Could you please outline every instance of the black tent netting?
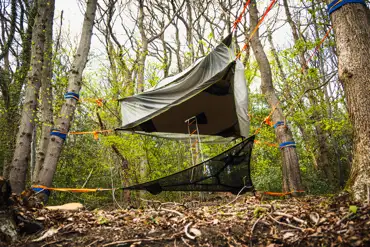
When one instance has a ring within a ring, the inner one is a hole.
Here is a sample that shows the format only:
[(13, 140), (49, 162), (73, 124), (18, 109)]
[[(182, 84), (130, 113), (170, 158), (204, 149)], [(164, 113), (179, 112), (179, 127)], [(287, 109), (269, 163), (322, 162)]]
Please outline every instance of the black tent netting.
[(145, 190), (155, 195), (160, 193), (163, 191), (203, 191), (226, 192), (230, 192), (237, 195), (242, 189), (242, 192), (252, 191), (254, 190), (250, 174), (250, 160), (255, 136), (251, 136), (224, 152), (208, 160), (187, 169), (165, 177), (144, 183), (123, 188), (125, 190)]

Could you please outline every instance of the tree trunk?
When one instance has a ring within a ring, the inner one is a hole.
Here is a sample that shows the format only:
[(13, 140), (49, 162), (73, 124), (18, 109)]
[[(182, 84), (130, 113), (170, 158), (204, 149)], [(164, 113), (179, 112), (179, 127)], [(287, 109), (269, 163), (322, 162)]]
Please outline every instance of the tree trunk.
[[(276, 109), (272, 115), (272, 119), (275, 123), (279, 121), (284, 121), (284, 116), (281, 107), (278, 105), (279, 101), (272, 83), (272, 75), (270, 65), (259, 38), (259, 32), (257, 31), (251, 42), (252, 48), (256, 58), (261, 74), (261, 90), (271, 108), (276, 107)], [(287, 192), (290, 191), (295, 191), (302, 190), (300, 170), (297, 153), (295, 148), (290, 147), (281, 149), (282, 156), (283, 190)], [(289, 141), (294, 141), (293, 136), (288, 126), (281, 126), (274, 129), (279, 143), (283, 143)], [(250, 21), (252, 30), (257, 25), (258, 17), (258, 13), (255, 0), (252, 0), (250, 7)]]
[(137, 76), (136, 87), (136, 93), (139, 93), (144, 91), (144, 70), (146, 59), (148, 52), (148, 39), (145, 34), (144, 25), (144, 0), (139, 0), (139, 8), (138, 27), (140, 32), (142, 45), (141, 49), (139, 53), (138, 66)]
[[(88, 54), (90, 49), (92, 33), (97, 5), (97, 0), (88, 0), (82, 30), (80, 42), (72, 66), (72, 68), (69, 74), (68, 85), (68, 92), (79, 93), (81, 88), (82, 74), (87, 62)], [(51, 136), (49, 142), (45, 158), (44, 165), (39, 172), (38, 183), (47, 186), (51, 186), (56, 169), (58, 160), (60, 156), (64, 140), (58, 136)], [(61, 132), (68, 133), (73, 117), (77, 102), (75, 99), (66, 99), (62, 107), (59, 118), (57, 119), (55, 127)]]
[(163, 56), (162, 63), (164, 74), (164, 78), (167, 78), (169, 75), (169, 69), (170, 65), (169, 60), (170, 60), (168, 55), (166, 42), (165, 41), (164, 33), (160, 36), (161, 44), (162, 42), (163, 52)]
[(43, 68), (41, 82), (41, 90), (40, 94), (41, 100), (41, 123), (42, 127), (40, 141), (38, 147), (37, 146), (36, 163), (33, 172), (32, 181), (36, 183), (40, 169), (42, 166), (45, 158), (45, 154), (48, 146), (50, 133), (53, 125), (53, 111), (52, 84), (51, 80), (52, 76), (53, 66), (52, 60), (53, 54), (52, 50), (53, 40), (53, 24), (54, 12), (55, 0), (51, 0), (47, 7), (47, 11), (49, 15), (46, 23), (45, 34), (44, 63)]
[(27, 73), (30, 67), (31, 57), (32, 38), (33, 28), (37, 11), (37, 5), (36, 1), (32, 5), (31, 3), (27, 10), (21, 8), (20, 20), (24, 20), (23, 18), (24, 12), (27, 12), (27, 17), (28, 25), (26, 31), (21, 33), (22, 41), (22, 48), (19, 65), (14, 76), (15, 80), (6, 87), (8, 95), (9, 95), (8, 102), (4, 102), (6, 109), (7, 130), (4, 134), (6, 135), (7, 143), (5, 147), (5, 151), (3, 175), (5, 179), (8, 179), (10, 175), (11, 163), (14, 154), (17, 132), (19, 124), (19, 104), (23, 87), (27, 77)]
[(176, 20), (175, 28), (176, 32), (175, 33), (176, 47), (175, 52), (177, 64), (178, 71), (179, 73), (183, 71), (183, 64), (181, 58), (180, 52), (181, 48), (180, 33), (177, 25), (178, 21)]
[[(331, 14), (330, 16), (333, 24), (336, 41), (336, 46), (338, 54), (338, 63), (339, 77), (343, 84), (349, 112), (350, 119), (352, 123), (354, 131), (354, 141), (353, 158), (350, 177), (348, 185), (351, 187), (355, 199), (362, 199), (367, 197), (367, 189), (370, 185), (370, 112), (369, 108), (370, 104), (370, 48), (369, 44), (370, 36), (370, 11), (365, 5), (352, 3), (345, 5)], [(332, 2), (327, 0), (327, 3)]]
[[(296, 44), (298, 40), (299, 42), (299, 32), (292, 18), (287, 1), (288, 0), (283, 0), (283, 3), (288, 24), (289, 24), (292, 30), (292, 31), (293, 38), (295, 42)], [(300, 63), (303, 69), (306, 69), (306, 62), (304, 54), (304, 52), (300, 52), (299, 55)]]
[[(316, 122), (313, 127), (315, 128), (317, 141), (318, 145), (318, 156), (315, 162), (319, 165), (319, 169), (324, 172), (325, 176), (329, 182), (329, 184), (333, 184), (333, 171), (331, 165), (329, 161), (329, 148), (327, 144), (327, 138), (326, 134), (323, 130), (322, 126), (319, 122), (322, 118), (322, 114), (318, 110), (314, 109), (312, 113), (312, 118), (316, 120)], [(283, 0), (283, 3), (288, 22), (292, 30), (293, 39), (296, 46), (300, 40), (299, 30), (296, 24), (293, 20), (290, 12), (288, 4), (288, 0)], [(305, 51), (301, 50), (299, 53), (299, 61), (300, 65), (303, 70), (303, 74), (307, 75), (308, 64), (306, 64)], [(312, 92), (309, 92), (309, 98), (310, 104), (314, 107), (319, 104), (315, 96)], [(311, 79), (307, 79), (307, 83), (311, 84), (315, 82)]]
[(10, 176), (10, 181), (13, 192), (20, 193), (24, 190), (25, 186), (28, 165), (30, 157), (32, 134), (36, 119), (37, 106), (39, 95), (39, 91), (41, 84), (41, 76), (43, 61), (43, 55), (45, 39), (45, 32), (44, 34), (45, 24), (48, 16), (47, 9), (47, 5), (49, 1), (44, 0), (40, 0), (38, 4), (38, 11), (36, 17), (32, 38), (31, 61), (31, 68), (27, 76), (27, 80), (28, 82), (26, 90), (22, 113), (20, 126), (17, 137), (16, 146), (11, 167)]
[(189, 51), (187, 55), (185, 53), (184, 66), (185, 67), (189, 67), (194, 61), (194, 54), (193, 35), (193, 21), (192, 8), (190, 0), (186, 0), (186, 14), (187, 18), (186, 33), (186, 38), (187, 44)]

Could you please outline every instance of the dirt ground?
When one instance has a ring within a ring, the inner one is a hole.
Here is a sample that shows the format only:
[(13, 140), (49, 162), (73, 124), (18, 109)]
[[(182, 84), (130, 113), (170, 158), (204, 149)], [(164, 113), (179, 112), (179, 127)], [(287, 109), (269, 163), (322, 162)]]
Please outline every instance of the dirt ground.
[(230, 200), (210, 201), (201, 203), (195, 201), (182, 204), (169, 202), (163, 203), (154, 201), (150, 201), (144, 209), (133, 209), (61, 211), (51, 211), (44, 208), (40, 209), (24, 209), (20, 214), (35, 219), (44, 226), (44, 230), (32, 235), (24, 235), (17, 241), (11, 245), (15, 247), (28, 246), (42, 247), (49, 246), (192, 246), (348, 246), (370, 246), (370, 206), (365, 203), (352, 202), (347, 196), (325, 197), (315, 197), (309, 196), (279, 200), (262, 200), (249, 196), (242, 196)]

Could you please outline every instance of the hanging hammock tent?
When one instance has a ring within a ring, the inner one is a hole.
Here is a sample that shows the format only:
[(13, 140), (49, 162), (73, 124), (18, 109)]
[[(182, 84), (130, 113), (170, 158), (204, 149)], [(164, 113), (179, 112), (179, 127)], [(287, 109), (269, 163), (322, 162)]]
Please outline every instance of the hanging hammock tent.
[(174, 76), (162, 80), (157, 86), (142, 93), (129, 97), (120, 100), (122, 117), (122, 126), (116, 130), (126, 130), (138, 132), (156, 132), (156, 136), (165, 135), (169, 137), (168, 133), (172, 133), (171, 138), (183, 138), (188, 132), (186, 120), (196, 116), (199, 127), (199, 134), (226, 137), (247, 137), (249, 132), (249, 119), (247, 110), (248, 102), (248, 94), (243, 65), (239, 60), (235, 60), (235, 52), (232, 43), (232, 37), (230, 33), (217, 47), (206, 56), (196, 62), (186, 70)]
[(226, 192), (230, 192), (234, 194), (241, 192), (253, 191), (254, 190), (250, 175), (250, 160), (255, 136), (251, 136), (228, 150), (212, 158), (197, 165), (171, 175), (152, 181), (124, 188), (124, 190), (145, 190), (155, 195), (163, 191), (203, 191)]
[[(235, 58), (235, 52), (232, 43), (232, 37), (230, 33), (217, 47), (206, 56), (196, 62), (186, 70), (174, 76), (162, 80), (157, 86), (137, 95), (121, 99), (122, 126), (116, 130), (134, 131), (135, 133), (180, 140), (189, 137), (188, 120), (195, 117), (200, 136), (209, 142), (219, 142), (222, 137), (228, 141), (238, 137), (245, 137), (249, 136), (248, 93), (243, 64)], [(244, 192), (254, 190), (250, 175), (250, 159), (253, 146), (254, 136), (251, 136), (223, 153), (190, 168), (156, 180), (123, 188), (125, 190), (146, 190), (154, 195), (164, 191), (214, 191), (238, 193), (242, 188)]]

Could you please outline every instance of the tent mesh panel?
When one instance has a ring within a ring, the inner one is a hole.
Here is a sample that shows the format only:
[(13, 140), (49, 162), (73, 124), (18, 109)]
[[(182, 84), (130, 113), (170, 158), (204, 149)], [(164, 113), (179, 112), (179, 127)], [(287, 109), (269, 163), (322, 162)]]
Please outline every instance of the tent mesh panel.
[(250, 160), (255, 136), (251, 136), (228, 150), (210, 159), (199, 164), (184, 170), (162, 178), (144, 183), (123, 188), (125, 190), (146, 190), (152, 194), (158, 194), (163, 191), (204, 191), (231, 192), (234, 194), (238, 194), (243, 188), (243, 192), (252, 191), (254, 190), (250, 175)]

